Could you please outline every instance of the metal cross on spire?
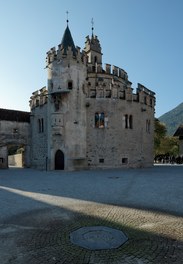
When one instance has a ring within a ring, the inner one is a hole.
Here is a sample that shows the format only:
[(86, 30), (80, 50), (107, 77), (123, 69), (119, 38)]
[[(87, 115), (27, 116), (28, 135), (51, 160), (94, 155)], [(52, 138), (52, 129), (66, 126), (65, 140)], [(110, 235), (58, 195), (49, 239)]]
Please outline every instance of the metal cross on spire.
[(66, 12), (67, 16), (67, 21), (66, 19), (67, 22), (67, 26), (69, 21), (68, 19), (68, 16), (69, 12), (67, 10)]
[(94, 24), (94, 19), (92, 17), (91, 21), (92, 27), (92, 35), (93, 37)]

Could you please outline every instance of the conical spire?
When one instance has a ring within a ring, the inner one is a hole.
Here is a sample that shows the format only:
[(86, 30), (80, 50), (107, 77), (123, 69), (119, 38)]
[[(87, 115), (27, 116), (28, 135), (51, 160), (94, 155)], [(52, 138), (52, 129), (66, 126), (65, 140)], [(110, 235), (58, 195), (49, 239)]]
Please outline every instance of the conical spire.
[(61, 43), (61, 47), (62, 51), (64, 48), (64, 53), (66, 54), (69, 46), (70, 47), (71, 47), (74, 57), (76, 54), (76, 50), (72, 36), (69, 28), (68, 25), (67, 26), (64, 33)]

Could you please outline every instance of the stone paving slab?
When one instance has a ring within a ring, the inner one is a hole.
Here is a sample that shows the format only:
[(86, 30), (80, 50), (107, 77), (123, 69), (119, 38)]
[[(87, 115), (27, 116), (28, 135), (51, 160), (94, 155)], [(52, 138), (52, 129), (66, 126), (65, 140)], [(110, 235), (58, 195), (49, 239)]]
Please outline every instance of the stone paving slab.
[[(157, 166), (151, 169), (127, 170), (118, 170), (75, 172), (68, 173), (64, 172), (41, 172), (33, 170), (0, 170), (0, 264), (60, 264), (87, 264), (108, 263), (112, 264), (127, 263), (131, 264), (156, 263), (161, 264), (170, 263), (183, 264), (183, 199), (182, 195), (183, 183), (183, 166), (161, 167)], [(113, 249), (91, 250), (73, 244), (70, 239), (70, 234), (81, 228), (91, 226), (105, 226), (122, 231), (128, 236), (128, 240), (124, 245)]]

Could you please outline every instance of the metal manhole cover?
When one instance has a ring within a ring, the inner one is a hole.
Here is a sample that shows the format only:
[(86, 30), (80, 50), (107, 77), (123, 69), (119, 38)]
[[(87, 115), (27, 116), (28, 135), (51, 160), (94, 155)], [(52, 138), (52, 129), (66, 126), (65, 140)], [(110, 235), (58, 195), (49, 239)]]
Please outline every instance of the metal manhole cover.
[(70, 235), (70, 239), (72, 243), (81, 247), (92, 250), (112, 249), (120, 247), (123, 244), (128, 240), (127, 236), (121, 231), (113, 228), (102, 226), (93, 226), (89, 227), (84, 227), (77, 229), (79, 230), (73, 231)]

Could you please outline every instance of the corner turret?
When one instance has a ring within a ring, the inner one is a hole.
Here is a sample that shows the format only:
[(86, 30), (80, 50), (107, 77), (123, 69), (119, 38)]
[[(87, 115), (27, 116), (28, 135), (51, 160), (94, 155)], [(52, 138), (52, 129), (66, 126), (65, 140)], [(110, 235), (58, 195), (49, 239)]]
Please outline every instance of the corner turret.
[(96, 35), (93, 34), (93, 19), (92, 22), (92, 34), (91, 38), (88, 36), (86, 37), (85, 46), (84, 50), (87, 56), (88, 60), (88, 71), (91, 72), (102, 72), (102, 55), (100, 43)]

